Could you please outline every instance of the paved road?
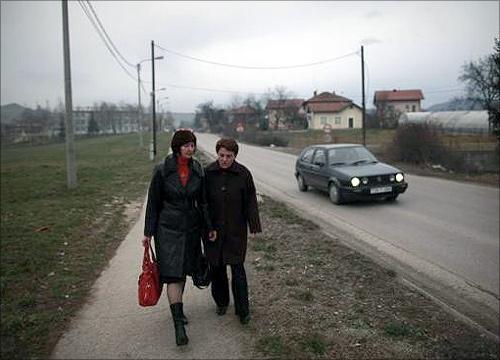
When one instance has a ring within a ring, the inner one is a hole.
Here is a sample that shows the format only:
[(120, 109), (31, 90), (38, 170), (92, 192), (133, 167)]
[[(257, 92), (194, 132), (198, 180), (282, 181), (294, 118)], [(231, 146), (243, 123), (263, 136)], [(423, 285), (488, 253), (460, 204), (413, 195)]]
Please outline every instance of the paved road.
[[(409, 189), (393, 203), (361, 203), (336, 206), (330, 203), (327, 195), (314, 190), (303, 193), (298, 190), (293, 174), (296, 156), (264, 148), (242, 144), (237, 159), (251, 170), (258, 186), (264, 191), (300, 210), (308, 217), (326, 226), (334, 225), (356, 236), (377, 250), (387, 253), (429, 277), (439, 280), (457, 290), (457, 296), (467, 295), (486, 304), (498, 314), (499, 276), (499, 189), (495, 188), (412, 175), (408, 175)], [(198, 134), (199, 147), (214, 154), (217, 136), (210, 134)]]

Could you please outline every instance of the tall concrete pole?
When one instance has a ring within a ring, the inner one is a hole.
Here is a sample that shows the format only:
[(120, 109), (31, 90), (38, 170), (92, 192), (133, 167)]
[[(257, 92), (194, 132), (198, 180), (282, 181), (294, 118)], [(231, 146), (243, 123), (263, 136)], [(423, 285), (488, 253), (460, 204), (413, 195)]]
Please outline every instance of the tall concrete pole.
[(151, 51), (152, 73), (152, 94), (151, 92), (152, 100), (152, 120), (153, 142), (153, 158), (155, 158), (157, 153), (156, 142), (156, 124), (155, 91), (155, 67), (154, 58), (155, 60), (154, 53), (154, 41), (151, 41)]
[(361, 46), (361, 60), (362, 80), (362, 127), (363, 141), (363, 145), (366, 145), (366, 129), (365, 116), (366, 112), (365, 105), (365, 89), (364, 68), (364, 48), (365, 47)]
[(143, 148), (144, 144), (143, 143), (142, 122), (142, 115), (141, 96), (141, 92), (140, 67), (140, 63), (138, 63), (137, 66), (138, 87), (138, 130), (140, 138), (140, 148)]
[(72, 115), (73, 110), (72, 101), (71, 73), (70, 62), (70, 46), (69, 37), (68, 14), (68, 9), (67, 0), (62, 0), (63, 35), (64, 68), (65, 90), (65, 111), (66, 109), (65, 124), (66, 127), (65, 132), (66, 153), (67, 175), (67, 188), (72, 189), (77, 187), (77, 179), (76, 164), (74, 142), (73, 122)]

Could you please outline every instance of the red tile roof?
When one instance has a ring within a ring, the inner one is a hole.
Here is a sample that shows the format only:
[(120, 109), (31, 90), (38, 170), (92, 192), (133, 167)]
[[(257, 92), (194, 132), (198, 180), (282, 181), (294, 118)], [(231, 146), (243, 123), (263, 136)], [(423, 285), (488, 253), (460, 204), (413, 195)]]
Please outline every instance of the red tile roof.
[(254, 109), (249, 106), (243, 106), (231, 110), (231, 113), (234, 114), (255, 114), (256, 112)]
[(296, 108), (300, 108), (305, 100), (301, 99), (283, 99), (281, 100), (268, 100), (266, 107), (266, 109), (270, 110), (273, 109), (282, 109), (291, 107)]
[(353, 101), (349, 99), (338, 95), (333, 92), (332, 93), (328, 92), (323, 92), (319, 94), (314, 96), (306, 101), (307, 103), (316, 102), (350, 102)]
[(333, 92), (323, 92), (317, 95), (316, 95), (308, 100), (304, 103), (309, 110), (313, 112), (321, 112), (326, 113), (339, 112), (346, 108), (350, 106), (354, 106), (359, 108), (359, 106), (355, 104), (349, 99), (338, 95)]
[(423, 93), (419, 88), (414, 90), (403, 90), (375, 91), (374, 102), (387, 101), (413, 101), (420, 100), (424, 99)]

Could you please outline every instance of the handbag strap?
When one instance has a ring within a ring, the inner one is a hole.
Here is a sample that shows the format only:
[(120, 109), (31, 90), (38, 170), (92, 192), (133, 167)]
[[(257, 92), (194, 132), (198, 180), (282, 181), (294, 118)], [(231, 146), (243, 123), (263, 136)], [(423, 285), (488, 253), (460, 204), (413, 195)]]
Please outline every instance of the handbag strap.
[(153, 262), (156, 262), (156, 259), (155, 254), (152, 248), (151, 243), (149, 243), (149, 249), (151, 253), (151, 255)]
[(156, 262), (156, 258), (151, 245), (150, 243), (149, 246), (144, 246), (143, 265), (143, 269), (154, 262)]

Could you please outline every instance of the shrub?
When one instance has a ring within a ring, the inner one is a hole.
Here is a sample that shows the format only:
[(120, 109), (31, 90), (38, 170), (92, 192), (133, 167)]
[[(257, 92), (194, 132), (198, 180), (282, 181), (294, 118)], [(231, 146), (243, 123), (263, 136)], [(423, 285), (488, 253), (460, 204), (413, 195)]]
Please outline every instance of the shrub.
[(422, 123), (418, 124), (412, 123), (407, 123), (399, 126), (394, 137), (392, 149), (393, 156), (396, 160), (419, 164), (424, 163), (438, 163), (448, 158), (448, 152), (444, 147), (441, 142), (439, 133), (440, 129), (438, 126), (428, 123)]

